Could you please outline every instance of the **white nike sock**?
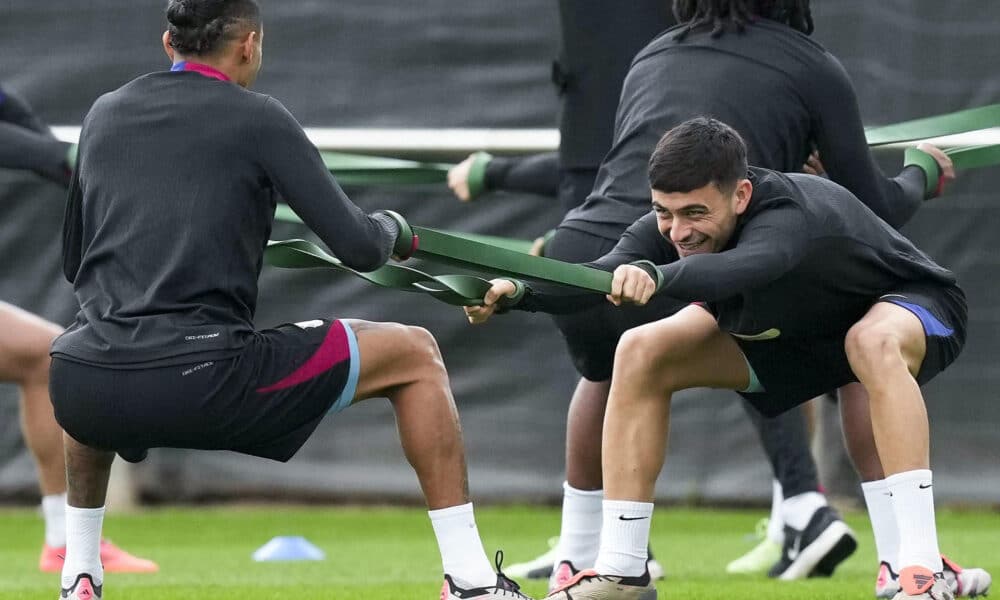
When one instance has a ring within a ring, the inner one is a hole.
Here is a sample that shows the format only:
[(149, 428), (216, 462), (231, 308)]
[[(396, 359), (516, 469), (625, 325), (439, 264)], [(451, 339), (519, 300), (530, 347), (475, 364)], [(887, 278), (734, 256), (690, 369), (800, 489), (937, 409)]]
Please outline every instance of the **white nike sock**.
[(654, 503), (608, 500), (603, 500), (603, 523), (601, 533), (601, 545), (594, 568), (599, 574), (606, 575), (641, 576), (646, 570), (647, 552), (650, 530), (650, 524)]
[(41, 506), (45, 527), (45, 544), (53, 548), (60, 548), (66, 545), (66, 503), (67, 497), (65, 493), (42, 496)]
[(776, 479), (772, 481), (772, 500), (771, 511), (767, 527), (766, 538), (780, 545), (784, 544), (784, 522), (781, 516), (781, 508), (783, 499), (782, 488), (781, 484)]
[(932, 475), (930, 469), (921, 469), (896, 474), (888, 477), (884, 480), (888, 489), (899, 535), (899, 551), (898, 566), (900, 570), (906, 567), (917, 565), (931, 569), (935, 573), (943, 571), (943, 566), (938, 545), (933, 498)]
[(883, 480), (864, 482), (861, 485), (870, 520), (879, 561), (887, 563), (894, 572), (898, 573), (899, 533), (887, 483)]
[(818, 492), (805, 492), (783, 500), (781, 512), (784, 521), (786, 525), (798, 531), (804, 530), (817, 509), (827, 506), (827, 501), (824, 495)]
[(100, 545), (102, 525), (105, 512), (105, 507), (91, 509), (74, 507), (67, 505), (65, 509), (66, 515), (66, 553), (62, 576), (62, 586), (67, 589), (74, 584), (78, 575), (82, 573), (90, 574), (95, 585), (102, 585), (104, 572), (100, 557)]
[(475, 588), (496, 585), (497, 578), (484, 551), (475, 520), (472, 502), (463, 505), (428, 511), (441, 554), (444, 573), (459, 581), (463, 586)]
[(596, 559), (600, 545), (600, 538), (602, 523), (602, 510), (603, 490), (586, 491), (577, 489), (564, 482), (564, 496), (562, 508), (562, 521), (559, 541), (556, 549), (554, 565), (565, 560), (570, 561), (577, 570), (592, 568)]

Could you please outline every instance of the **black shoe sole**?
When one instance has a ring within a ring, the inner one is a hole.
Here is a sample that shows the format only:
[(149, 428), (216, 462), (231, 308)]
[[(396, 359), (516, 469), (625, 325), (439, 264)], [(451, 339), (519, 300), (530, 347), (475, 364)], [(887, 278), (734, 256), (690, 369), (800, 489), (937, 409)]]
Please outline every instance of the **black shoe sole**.
[(856, 539), (848, 535), (844, 535), (838, 542), (817, 564), (809, 575), (809, 577), (830, 577), (838, 565), (854, 553), (857, 547), (857, 543)]

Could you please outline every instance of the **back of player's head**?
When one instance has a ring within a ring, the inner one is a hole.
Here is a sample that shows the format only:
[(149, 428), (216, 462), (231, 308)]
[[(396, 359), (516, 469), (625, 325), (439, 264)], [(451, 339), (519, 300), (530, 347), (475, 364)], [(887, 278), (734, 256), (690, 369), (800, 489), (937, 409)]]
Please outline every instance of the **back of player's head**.
[(705, 117), (698, 117), (684, 122), (668, 131), (659, 141), (650, 159), (648, 174), (651, 188), (664, 193), (684, 193), (701, 188), (711, 183), (724, 192), (729, 193), (740, 180), (747, 176), (747, 150), (743, 139), (733, 128), (718, 120)]
[(712, 26), (711, 36), (717, 37), (723, 34), (728, 28), (733, 27), (738, 31), (742, 31), (757, 18), (764, 18), (782, 23), (807, 35), (812, 33), (814, 28), (808, 0), (673, 0), (673, 10), (678, 22), (685, 25), (675, 35), (675, 39), (682, 39), (692, 30), (699, 27)]
[(199, 56), (210, 55), (222, 48), (225, 43), (248, 31), (260, 31), (261, 22), (259, 4), (254, 0), (169, 0), (166, 12), (169, 28), (171, 48), (183, 55)]

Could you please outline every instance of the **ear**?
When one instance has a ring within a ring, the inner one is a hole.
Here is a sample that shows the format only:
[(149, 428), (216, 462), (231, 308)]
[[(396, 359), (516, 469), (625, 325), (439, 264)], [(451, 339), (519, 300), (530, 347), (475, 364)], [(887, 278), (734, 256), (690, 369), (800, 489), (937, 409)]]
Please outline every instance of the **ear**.
[(753, 187), (751, 181), (748, 179), (743, 179), (738, 182), (735, 192), (735, 196), (736, 204), (735, 211), (737, 215), (743, 214), (747, 208), (753, 192)]
[(165, 31), (162, 36), (162, 40), (163, 48), (168, 57), (173, 64), (175, 55), (174, 49), (170, 45), (170, 31)]
[(240, 44), (241, 50), (241, 57), (244, 63), (251, 63), (257, 50), (257, 45), (258, 33), (255, 31), (249, 31), (244, 39)]

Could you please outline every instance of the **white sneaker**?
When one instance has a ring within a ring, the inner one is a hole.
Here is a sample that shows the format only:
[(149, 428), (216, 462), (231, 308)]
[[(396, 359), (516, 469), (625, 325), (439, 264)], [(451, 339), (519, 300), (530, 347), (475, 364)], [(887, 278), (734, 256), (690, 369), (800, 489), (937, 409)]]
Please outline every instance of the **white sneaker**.
[(556, 600), (657, 600), (657, 591), (648, 572), (638, 577), (631, 577), (612, 575), (600, 575), (591, 569), (578, 573), (561, 587), (551, 592), (547, 597)]
[(101, 600), (103, 586), (94, 582), (93, 577), (89, 574), (83, 573), (78, 575), (73, 585), (67, 589), (61, 589), (60, 600)]
[(900, 588), (892, 600), (954, 600), (954, 596), (942, 573), (935, 574), (927, 568), (916, 566), (902, 568), (899, 579)]
[(457, 580), (449, 574), (445, 574), (444, 581), (439, 600), (532, 600), (530, 597), (520, 592), (520, 586), (501, 571), (503, 556), (502, 550), (496, 553), (496, 585), (479, 587), (462, 587), (464, 583)]
[[(963, 568), (953, 561), (942, 555), (943, 567), (942, 575), (950, 590), (955, 597), (968, 597), (973, 598), (987, 595), (990, 590), (992, 578), (989, 572), (980, 568)], [(876, 599), (891, 599), (899, 592), (899, 575), (894, 572), (889, 564), (883, 561), (880, 565), (875, 588)]]
[(980, 568), (963, 568), (953, 561), (942, 555), (944, 577), (955, 597), (974, 597), (987, 595), (990, 589), (992, 580), (990, 573)]

